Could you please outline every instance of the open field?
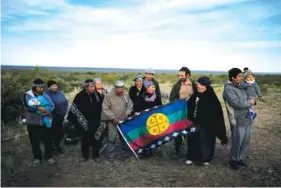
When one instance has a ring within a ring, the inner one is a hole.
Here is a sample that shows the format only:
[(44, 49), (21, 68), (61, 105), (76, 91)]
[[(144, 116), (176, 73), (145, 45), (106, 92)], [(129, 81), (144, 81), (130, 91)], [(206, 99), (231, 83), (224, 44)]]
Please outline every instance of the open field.
[[(240, 169), (236, 171), (231, 170), (225, 165), (228, 160), (228, 153), (230, 148), (230, 144), (225, 148), (217, 144), (215, 157), (210, 166), (206, 167), (194, 166), (188, 166), (184, 164), (185, 147), (182, 148), (182, 158), (178, 160), (174, 160), (170, 157), (173, 152), (173, 141), (157, 149), (154, 156), (150, 158), (141, 160), (139, 165), (133, 156), (127, 159), (118, 158), (117, 163), (108, 163), (106, 155), (102, 155), (102, 164), (97, 164), (91, 161), (84, 163), (79, 162), (80, 158), (80, 145), (70, 146), (64, 146), (65, 151), (64, 154), (54, 156), (58, 160), (58, 164), (50, 166), (45, 163), (35, 168), (31, 164), (32, 156), (28, 137), (23, 135), (26, 133), (24, 125), (18, 124), (10, 121), (6, 124), (1, 124), (1, 129), (2, 140), (6, 138), (14, 138), (1, 142), (1, 186), (103, 186), (281, 186), (281, 104), (280, 76), (257, 76), (257, 80), (260, 80), (264, 94), (263, 101), (260, 101), (254, 110), (258, 113), (258, 118), (253, 126), (253, 134), (251, 146), (246, 160), (250, 165), (248, 168)], [(33, 78), (42, 74), (44, 79), (54, 78), (63, 79), (61, 83), (66, 82), (61, 88), (66, 88), (65, 92), (71, 101), (73, 97), (73, 88), (79, 86), (83, 79), (100, 76), (106, 80), (106, 84), (109, 88), (115, 78), (123, 79), (129, 87), (135, 74), (103, 74), (99, 73), (85, 74), (76, 74), (72, 73), (61, 75), (54, 73), (43, 73), (39, 71), (36, 75), (30, 75), (23, 72), (21, 76), (26, 75), (26, 78), (20, 77), (22, 81), (20, 83), (24, 89), (28, 88)], [(172, 85), (177, 80), (176, 73), (169, 75), (157, 75), (157, 79), (161, 84), (161, 89), (164, 95), (168, 95)], [(227, 78), (226, 75), (210, 75), (213, 81), (216, 92), (220, 99), (222, 94), (223, 84)], [(1, 79), (5, 79), (10, 78), (9, 83), (12, 84), (18, 81), (15, 76), (8, 77), (10, 73), (6, 73)], [(228, 132), (228, 137), (230, 134), (228, 120), (224, 111)], [(194, 79), (201, 75), (193, 75)], [(7, 101), (9, 96), (5, 96)], [(2, 85), (5, 84), (2, 80)]]

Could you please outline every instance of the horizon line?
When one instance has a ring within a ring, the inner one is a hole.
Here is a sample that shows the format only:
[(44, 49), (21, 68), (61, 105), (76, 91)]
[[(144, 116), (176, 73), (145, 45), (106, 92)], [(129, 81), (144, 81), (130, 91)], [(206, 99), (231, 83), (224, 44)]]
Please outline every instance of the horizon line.
[[(118, 70), (122, 69), (127, 70), (138, 70), (142, 71), (148, 69), (146, 68), (125, 68), (107, 67), (86, 67), (80, 66), (82, 67), (68, 66), (69, 67), (61, 66), (48, 66), (30, 65), (13, 65), (1, 64), (1, 68), (2, 66), (17, 67), (31, 67), (48, 68), (75, 68), (82, 69), (80, 68), (87, 69), (85, 68), (94, 69), (113, 69)], [(226, 73), (229, 71), (213, 70), (191, 70), (191, 72), (211, 72), (222, 73)], [(160, 69), (152, 68), (153, 70), (166, 71), (177, 71), (180, 69)], [(281, 72), (258, 72), (258, 71), (254, 73), (261, 73), (266, 74), (264, 73), (277, 74), (281, 74)], [(242, 68), (241, 70), (243, 71)], [(238, 66), (237, 68), (239, 68)]]

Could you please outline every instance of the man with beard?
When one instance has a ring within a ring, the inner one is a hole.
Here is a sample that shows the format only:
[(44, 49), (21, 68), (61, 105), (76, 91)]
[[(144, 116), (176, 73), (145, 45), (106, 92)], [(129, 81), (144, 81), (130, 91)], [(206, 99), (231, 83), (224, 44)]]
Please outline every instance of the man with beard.
[[(180, 99), (185, 99), (188, 101), (191, 96), (197, 91), (195, 82), (192, 81), (190, 77), (191, 77), (191, 70), (186, 67), (182, 67), (179, 71), (178, 75), (179, 79), (177, 82), (173, 87), (170, 94), (169, 99), (170, 102), (173, 102)], [(182, 144), (182, 137), (179, 137), (175, 138), (175, 155), (177, 158), (180, 154), (180, 148)]]
[(100, 141), (96, 140), (94, 136), (100, 123), (101, 112), (95, 94), (94, 96), (95, 90), (95, 82), (91, 79), (89, 79), (84, 82), (84, 89), (77, 94), (74, 99), (69, 111), (67, 119), (75, 125), (77, 131), (81, 138), (81, 149), (83, 160), (86, 161), (89, 159), (89, 148), (92, 147), (92, 156), (95, 161), (98, 162), (100, 161), (99, 157)]

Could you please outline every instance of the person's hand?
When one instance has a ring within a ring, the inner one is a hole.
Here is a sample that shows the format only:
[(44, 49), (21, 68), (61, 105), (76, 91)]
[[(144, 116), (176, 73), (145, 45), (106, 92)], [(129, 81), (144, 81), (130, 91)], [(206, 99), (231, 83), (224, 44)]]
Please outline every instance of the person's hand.
[(117, 119), (113, 119), (113, 123), (114, 125), (118, 125), (118, 121), (119, 122)]
[(128, 114), (124, 114), (123, 118), (121, 119), (126, 119), (128, 116)]
[(39, 110), (43, 113), (47, 113), (46, 109), (43, 107), (38, 107), (38, 111)]
[(141, 113), (139, 112), (135, 112), (135, 115), (139, 115)]
[(253, 106), (254, 105), (256, 104), (256, 100), (252, 98), (251, 97), (250, 102)]
[(221, 145), (223, 146), (228, 144), (228, 137), (226, 137), (222, 140), (221, 141)]

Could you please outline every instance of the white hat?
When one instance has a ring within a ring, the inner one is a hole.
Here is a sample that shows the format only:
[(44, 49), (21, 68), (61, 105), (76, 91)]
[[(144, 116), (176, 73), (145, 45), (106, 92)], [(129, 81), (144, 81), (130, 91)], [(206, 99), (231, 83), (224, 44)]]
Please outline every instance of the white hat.
[(149, 68), (150, 69), (147, 69), (146, 68), (145, 73), (151, 74), (155, 74), (155, 71), (153, 69)]
[(114, 87), (117, 88), (123, 88), (124, 86), (124, 82), (120, 81), (122, 80), (118, 80), (114, 83)]

